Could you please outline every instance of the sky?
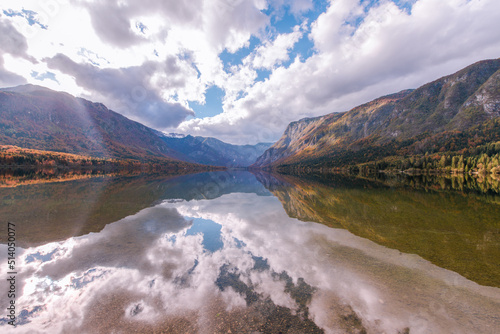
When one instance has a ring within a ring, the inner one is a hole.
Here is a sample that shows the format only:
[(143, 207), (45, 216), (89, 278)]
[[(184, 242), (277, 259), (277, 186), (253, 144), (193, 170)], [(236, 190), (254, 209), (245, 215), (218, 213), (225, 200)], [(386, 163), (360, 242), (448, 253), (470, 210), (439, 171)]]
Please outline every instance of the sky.
[(0, 7), (0, 88), (29, 83), (43, 86), (105, 104), (109, 108), (129, 118), (161, 131), (214, 137), (233, 144), (251, 144), (277, 141), (290, 122), (333, 112), (345, 111), (383, 95), (418, 87), (480, 60), (500, 57), (500, 1), (496, 0), (146, 0), (139, 1), (120, 0), (2, 0)]

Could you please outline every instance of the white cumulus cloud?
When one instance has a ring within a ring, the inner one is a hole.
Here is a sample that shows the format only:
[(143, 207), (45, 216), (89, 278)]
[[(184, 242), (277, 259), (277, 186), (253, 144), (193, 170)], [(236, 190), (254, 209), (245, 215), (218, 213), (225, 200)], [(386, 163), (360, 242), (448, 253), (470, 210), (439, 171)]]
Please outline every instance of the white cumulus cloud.
[[(497, 31), (500, 3), (495, 0), (409, 0), (401, 1), (381, 0), (373, 2), (344, 0), (329, 1), (325, 8), (322, 1), (302, 0), (207, 0), (184, 1), (145, 0), (140, 2), (125, 0), (108, 0), (104, 1), (74, 0), (26, 1), (4, 0), (0, 6), (0, 85), (6, 86), (27, 83), (38, 84), (101, 102), (118, 112), (157, 129), (215, 137), (236, 144), (276, 141), (290, 121), (348, 109), (383, 95), (418, 86), (458, 70), (476, 61), (500, 56), (500, 36)], [(224, 93), (220, 114), (202, 119), (193, 118), (192, 103), (205, 104), (207, 89), (217, 85)]]

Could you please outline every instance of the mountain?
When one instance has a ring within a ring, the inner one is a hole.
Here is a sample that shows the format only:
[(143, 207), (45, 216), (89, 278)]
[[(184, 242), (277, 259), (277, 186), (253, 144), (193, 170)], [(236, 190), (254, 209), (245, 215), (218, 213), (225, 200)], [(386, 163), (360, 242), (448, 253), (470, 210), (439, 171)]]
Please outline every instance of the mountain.
[(66, 93), (53, 91), (43, 87), (32, 85), (24, 85), (15, 87), (0, 89), (0, 144), (17, 146), (25, 148), (71, 153), (98, 157), (128, 159), (161, 159), (180, 160), (196, 164), (236, 167), (249, 166), (272, 144), (242, 145), (232, 145), (213, 138), (186, 136), (175, 134), (165, 134), (147, 127), (110, 110), (101, 103), (94, 103), (81, 98), (76, 98)]
[(182, 154), (179, 157), (186, 161), (202, 164), (232, 167), (245, 167), (250, 165), (272, 145), (271, 143), (261, 143), (254, 145), (234, 145), (226, 143), (214, 138), (187, 135), (183, 136), (172, 134), (167, 135), (160, 135), (163, 141), (171, 148)]
[(158, 137), (154, 130), (110, 110), (101, 103), (94, 103), (81, 98), (76, 98), (66, 93), (53, 91), (49, 89), (33, 85), (25, 85), (16, 87), (0, 89), (0, 144), (5, 145), (13, 145), (25, 148), (80, 154), (96, 157), (101, 157), (127, 159), (143, 159), (158, 158), (171, 161), (176, 161), (179, 154), (167, 146), (165, 142)]
[(469, 147), (500, 140), (500, 58), (478, 62), (454, 74), (438, 79), (415, 90), (408, 90), (382, 97), (357, 107), (347, 112), (336, 112), (324, 116), (299, 120), (290, 124), (281, 138), (262, 155), (258, 158), (253, 167), (287, 168), (295, 166), (333, 167), (366, 162), (393, 155), (422, 154), (426, 152), (458, 151)]

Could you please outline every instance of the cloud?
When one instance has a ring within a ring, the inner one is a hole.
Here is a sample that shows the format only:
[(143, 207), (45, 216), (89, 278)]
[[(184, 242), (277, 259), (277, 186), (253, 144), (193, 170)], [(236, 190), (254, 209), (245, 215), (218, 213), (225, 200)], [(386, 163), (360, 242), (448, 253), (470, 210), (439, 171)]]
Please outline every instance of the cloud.
[(27, 52), (28, 48), (27, 40), (9, 21), (5, 19), (0, 16), (0, 51), (3, 54), (7, 53), (13, 56), (21, 58), (28, 60), (32, 62), (36, 62), (33, 57), (29, 56)]
[(233, 53), (243, 46), (247, 46), (251, 35), (255, 35), (268, 24), (269, 18), (263, 13), (260, 10), (265, 8), (261, 2), (257, 0), (246, 1), (240, 0), (217, 0), (213, 1), (205, 1), (204, 14), (204, 23), (203, 28), (211, 45), (216, 48), (219, 53), (225, 49)]
[[(43, 62), (35, 67), (26, 67), (17, 54), (7, 67), (33, 84), (36, 79), (30, 74), (52, 72), (59, 83), (46, 80), (43, 84), (54, 89), (67, 91), (75, 95), (105, 103), (111, 108), (133, 119), (158, 129), (176, 126), (193, 113), (189, 108), (189, 102), (204, 103), (206, 89), (214, 84), (221, 85), (228, 77), (218, 56), (224, 49), (233, 52), (248, 45), (249, 37), (263, 33), (270, 20), (261, 10), (268, 5), (262, 0), (249, 1), (229, 0), (204, 1), (200, 0), (184, 2), (174, 1), (146, 0), (139, 2), (110, 0), (106, 1), (62, 0), (50, 5), (34, 1), (23, 4), (33, 13), (39, 13), (48, 29), (32, 29), (27, 33), (30, 53)], [(18, 27), (29, 26), (25, 18), (14, 13), (24, 13), (17, 2), (9, 1), (4, 5), (11, 6), (9, 19)]]
[(297, 26), (292, 33), (284, 34), (279, 34), (274, 41), (266, 41), (256, 48), (254, 52), (242, 60), (244, 65), (248, 64), (251, 68), (258, 69), (264, 68), (270, 70), (289, 60), (289, 52), (302, 36), (302, 31), (300, 31), (300, 27)]
[(292, 13), (296, 15), (301, 14), (310, 10), (314, 8), (314, 4), (312, 0), (296, 0), (292, 1), (289, 2), (291, 2), (290, 6), (291, 10)]
[(314, 8), (314, 4), (312, 0), (270, 0), (269, 2), (273, 9), (278, 12), (278, 17), (283, 16), (285, 9), (288, 8), (293, 15), (300, 16), (304, 13)]
[[(291, 33), (278, 34), (272, 39), (267, 39), (259, 46), (254, 49), (249, 55), (242, 59), (242, 63), (236, 66), (232, 66), (229, 73), (217, 84), (226, 90), (223, 105), (226, 112), (209, 118), (197, 119), (192, 119), (183, 123), (179, 128), (182, 132), (213, 136), (237, 144), (247, 143), (270, 142), (275, 140), (276, 134), (268, 131), (270, 126), (282, 127), (283, 121), (281, 117), (274, 109), (259, 110), (260, 106), (256, 98), (250, 101), (245, 98), (240, 98), (258, 87), (262, 87), (263, 83), (254, 81), (258, 78), (257, 70), (263, 69), (278, 72), (286, 70), (282, 65), (290, 60), (290, 53), (294, 46), (302, 37), (307, 29), (305, 26), (294, 26)], [(248, 122), (249, 117), (261, 114), (265, 127), (259, 122)], [(272, 93), (272, 90), (264, 93)]]
[(34, 58), (27, 54), (28, 45), (25, 37), (20, 33), (16, 29), (10, 22), (6, 20), (0, 15), (0, 87), (13, 86), (26, 83), (27, 81), (25, 78), (4, 68), (4, 55), (7, 54), (27, 60), (31, 62), (35, 62)]
[(85, 8), (89, 12), (94, 30), (103, 41), (114, 45), (120, 48), (127, 48), (133, 45), (148, 42), (143, 35), (148, 24), (137, 20), (150, 16), (160, 16), (163, 22), (158, 35), (149, 37), (155, 39), (169, 34), (171, 30), (177, 29), (202, 31), (204, 37), (214, 50), (220, 52), (226, 48), (232, 52), (237, 50), (248, 43), (250, 36), (266, 26), (268, 22), (267, 16), (260, 11), (263, 5), (260, 0), (246, 1), (239, 0), (183, 1), (170, 0), (166, 1), (158, 0), (146, 0), (142, 2), (110, 0), (102, 2), (76, 0), (73, 2)]
[(194, 23), (200, 19), (199, 7), (201, 6), (201, 1), (193, 1), (185, 2), (173, 1), (147, 0), (139, 2), (111, 0), (95, 2), (96, 1), (75, 0), (74, 3), (83, 7), (89, 12), (91, 18), (92, 26), (97, 34), (105, 43), (109, 43), (120, 48), (127, 48), (133, 45), (147, 42), (149, 41), (140, 34), (144, 34), (144, 23), (134, 22), (134, 19), (142, 16), (155, 15), (161, 15), (166, 23), (162, 29), (168, 29), (169, 24), (185, 24)]
[(304, 61), (296, 60), (287, 68), (277, 67), (265, 82), (250, 83), (244, 90), (243, 94), (224, 104), (224, 113), (208, 119), (186, 121), (179, 127), (185, 132), (208, 136), (222, 134), (221, 139), (235, 143), (253, 142), (278, 139), (289, 122), (306, 117), (317, 116), (332, 112), (344, 111), (382, 95), (420, 86), (425, 83), (454, 72), (476, 61), (489, 58), (496, 58), (500, 53), (500, 37), (492, 27), (497, 25), (497, 14), (500, 10), (500, 2), (492, 1), (422, 0), (415, 2), (410, 12), (400, 8), (390, 1), (382, 1), (371, 7), (364, 8), (363, 3), (344, 0), (332, 1), (326, 12), (312, 23), (309, 37), (314, 43), (316, 53)]
[(0, 87), (5, 87), (16, 86), (18, 85), (27, 83), (27, 80), (23, 77), (9, 71), (4, 68), (4, 62), (3, 57), (0, 56)]
[[(179, 103), (166, 102), (161, 96), (161, 90), (186, 85), (182, 75), (178, 75), (182, 70), (175, 58), (168, 58), (163, 62), (146, 62), (139, 66), (115, 69), (111, 68), (101, 68), (88, 64), (78, 64), (65, 55), (60, 54), (44, 60), (49, 68), (57, 70), (74, 77), (77, 84), (90, 92), (88, 99), (104, 102), (109, 107), (121, 113), (130, 118), (157, 129), (176, 126), (188, 116), (194, 113)], [(162, 73), (162, 77), (158, 77), (157, 73)], [(154, 85), (150, 84), (152, 80), (156, 81)]]
[[(236, 144), (276, 141), (290, 121), (348, 109), (383, 95), (418, 86), (485, 58), (497, 58), (500, 53), (500, 37), (492, 27), (496, 27), (500, 3), (493, 0), (449, 0), (359, 1), (337, 0), (326, 3), (307, 0), (207, 0), (181, 1), (144, 0), (139, 2), (123, 0), (59, 0), (51, 2), (5, 0), (2, 4), (5, 8), (0, 19), (0, 84), (40, 83), (31, 73), (54, 73), (54, 80), (43, 80), (45, 86), (105, 103), (114, 110), (157, 129), (215, 137)], [(222, 113), (210, 118), (191, 119), (190, 103), (204, 104), (207, 89), (215, 85), (224, 91)], [(308, 54), (305, 60), (296, 54)]]

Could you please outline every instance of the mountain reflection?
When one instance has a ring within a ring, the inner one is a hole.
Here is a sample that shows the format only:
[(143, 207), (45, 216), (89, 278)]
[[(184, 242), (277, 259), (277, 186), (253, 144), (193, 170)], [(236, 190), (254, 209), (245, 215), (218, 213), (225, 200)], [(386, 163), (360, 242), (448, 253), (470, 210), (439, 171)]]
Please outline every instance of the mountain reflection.
[(331, 227), (346, 229), (354, 234), (371, 240), (377, 243), (403, 252), (417, 254), (441, 267), (447, 268), (481, 284), (500, 287), (500, 227), (499, 223), (500, 209), (497, 198), (487, 192), (482, 194), (429, 189), (420, 184), (425, 190), (408, 187), (406, 183), (378, 182), (351, 177), (339, 176), (299, 178), (291, 176), (263, 174), (257, 174), (258, 178), (282, 203), (285, 210), (289, 216), (306, 221), (314, 221)]
[[(123, 332), (213, 333), (450, 333), (497, 332), (500, 328), (498, 316), (500, 293), (498, 288), (481, 286), (453, 272), (436, 266), (418, 256), (390, 249), (341, 229), (288, 217), (278, 197), (268, 196), (268, 191), (249, 173), (216, 173), (194, 176), (193, 181), (175, 179), (167, 182), (151, 205), (107, 225), (100, 231), (18, 251), (18, 290), (19, 326), (13, 330), (0, 318), (2, 332), (29, 333), (100, 333)], [(6, 245), (0, 245), (1, 257), (6, 253)], [(5, 292), (7, 282), (1, 280), (0, 289)], [(7, 301), (2, 298), (0, 307), (5, 309)], [(314, 208), (303, 207), (302, 215)], [(211, 191), (201, 191), (209, 183)], [(6, 275), (4, 265), (1, 274)]]
[[(241, 173), (217, 172), (174, 177), (148, 176), (103, 176), (87, 179), (52, 183), (32, 184), (9, 188), (0, 188), (0, 216), (5, 221), (14, 222), (17, 226), (17, 245), (23, 247), (42, 245), (50, 242), (64, 240), (70, 237), (100, 231), (107, 225), (167, 199), (195, 200), (213, 198), (236, 191), (256, 193), (265, 196), (271, 195), (250, 173)], [(6, 224), (0, 225), (0, 243), (5, 243), (7, 235)]]

